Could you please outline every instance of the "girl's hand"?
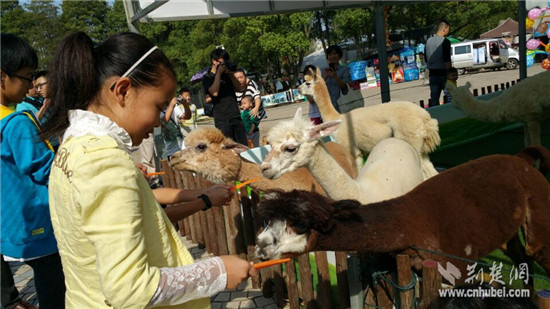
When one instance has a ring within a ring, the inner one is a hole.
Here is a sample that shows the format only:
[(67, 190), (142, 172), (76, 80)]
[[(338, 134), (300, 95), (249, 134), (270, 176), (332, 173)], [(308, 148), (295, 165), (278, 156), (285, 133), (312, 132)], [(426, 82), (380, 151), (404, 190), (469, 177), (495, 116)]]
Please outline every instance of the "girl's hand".
[(217, 184), (210, 187), (203, 191), (203, 194), (206, 194), (209, 198), (211, 202), (213, 207), (219, 207), (224, 205), (230, 202), (234, 194), (230, 190), (231, 186), (221, 184)]
[(225, 255), (220, 257), (224, 264), (226, 270), (227, 276), (227, 289), (235, 289), (238, 285), (252, 275), (253, 277), (257, 276), (257, 271), (248, 261), (241, 259), (236, 256), (232, 255)]

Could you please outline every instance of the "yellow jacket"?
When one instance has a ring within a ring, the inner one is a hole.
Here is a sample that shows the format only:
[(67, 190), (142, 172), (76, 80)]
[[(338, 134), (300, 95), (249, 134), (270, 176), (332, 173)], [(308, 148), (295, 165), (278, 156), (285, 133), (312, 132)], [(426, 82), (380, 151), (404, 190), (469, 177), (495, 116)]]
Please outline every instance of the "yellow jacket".
[[(66, 287), (66, 308), (146, 308), (159, 283), (160, 267), (175, 267), (193, 263), (193, 258), (182, 244), (176, 231), (155, 198), (144, 177), (136, 168), (129, 154), (111, 136), (86, 136), (70, 137), (59, 148), (51, 170), (49, 190), (51, 216), (64, 270)], [(209, 299), (200, 299), (168, 308), (209, 308)]]

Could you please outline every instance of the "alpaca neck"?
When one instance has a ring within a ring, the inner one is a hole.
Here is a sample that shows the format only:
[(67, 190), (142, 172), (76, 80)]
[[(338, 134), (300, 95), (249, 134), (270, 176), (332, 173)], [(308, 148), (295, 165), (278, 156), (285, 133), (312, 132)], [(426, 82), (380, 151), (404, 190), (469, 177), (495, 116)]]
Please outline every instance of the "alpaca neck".
[(259, 180), (253, 182), (249, 185), (257, 189), (262, 190), (273, 189), (273, 181), (264, 178), (262, 174), (260, 165), (245, 160), (241, 160), (241, 167), (238, 174), (237, 180), (242, 182), (246, 181), (250, 179), (259, 177)]
[(344, 170), (328, 152), (322, 142), (318, 141), (314, 151), (313, 155), (308, 163), (307, 168), (313, 176), (326, 192), (329, 197), (336, 200), (347, 199), (353, 196), (360, 197), (360, 187)]
[[(497, 97), (493, 98), (489, 100), (482, 100), (475, 98), (470, 92), (464, 93), (459, 96), (457, 95), (456, 101), (458, 104), (460, 109), (468, 116), (475, 119), (482, 121), (490, 122), (494, 122), (507, 121), (505, 113), (498, 113), (497, 111), (501, 109), (503, 104), (506, 104), (502, 100), (502, 94)], [(455, 100), (453, 97), (453, 103)]]
[[(400, 251), (405, 249), (413, 245), (411, 239), (414, 239), (415, 230), (408, 225), (411, 219), (403, 209), (397, 209), (387, 202), (382, 202), (356, 208), (351, 211), (353, 219), (340, 219), (337, 214), (332, 215), (333, 220), (336, 222), (335, 227), (328, 233), (319, 235), (313, 250), (318, 251), (359, 251), (367, 253), (382, 253)], [(395, 222), (402, 222), (402, 226), (395, 226)], [(396, 217), (401, 217), (402, 220), (396, 221)]]
[(330, 121), (340, 119), (340, 113), (336, 111), (333, 105), (326, 85), (322, 79), (316, 85), (315, 91), (313, 97), (318, 107), (322, 117), (323, 121)]

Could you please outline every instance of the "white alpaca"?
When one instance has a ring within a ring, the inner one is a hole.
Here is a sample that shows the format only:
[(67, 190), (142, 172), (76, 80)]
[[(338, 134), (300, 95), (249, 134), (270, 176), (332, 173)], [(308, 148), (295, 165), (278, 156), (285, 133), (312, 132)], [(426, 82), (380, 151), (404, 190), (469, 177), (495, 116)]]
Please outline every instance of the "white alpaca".
[[(182, 151), (176, 152), (169, 163), (177, 170), (186, 170), (196, 172), (213, 183), (225, 183), (239, 181), (245, 181), (253, 178), (260, 177), (258, 181), (252, 182), (250, 186), (260, 190), (265, 190), (278, 188), (287, 191), (299, 188), (310, 191), (326, 194), (321, 186), (305, 168), (300, 169), (286, 175), (280, 179), (274, 180), (263, 178), (259, 165), (248, 161), (240, 157), (239, 153), (249, 148), (224, 136), (220, 130), (212, 127), (205, 127), (192, 131), (185, 139), (186, 148)], [(352, 157), (344, 147), (336, 143), (329, 143), (330, 152), (336, 157), (345, 171), (354, 177), (358, 174)]]
[(263, 161), (262, 168), (264, 176), (268, 178), (277, 178), (285, 173), (293, 171), (301, 167), (306, 167), (331, 198), (336, 200), (349, 199), (357, 200), (362, 203), (376, 202), (400, 196), (408, 192), (423, 181), (423, 175), (419, 155), (407, 142), (396, 138), (388, 138), (381, 141), (373, 148), (365, 164), (360, 171), (356, 179), (351, 177), (341, 168), (327, 151), (321, 141), (321, 137), (332, 133), (339, 127), (341, 120), (330, 121), (316, 126), (301, 117), (301, 109), (297, 110), (294, 120), (281, 122), (270, 130), (267, 138), (273, 148)]
[(342, 119), (342, 124), (339, 130), (335, 131), (333, 135), (337, 141), (349, 149), (356, 159), (356, 165), (360, 168), (363, 156), (367, 156), (376, 144), (385, 138), (394, 137), (405, 140), (417, 151), (421, 158), (424, 179), (434, 176), (437, 172), (430, 160), (428, 154), (434, 150), (440, 143), (440, 137), (438, 131), (438, 123), (436, 119), (431, 118), (430, 114), (422, 108), (410, 102), (392, 102), (354, 109), (344, 114), (339, 114), (332, 105), (326, 85), (317, 68), (317, 72), (312, 72), (304, 77), (305, 81), (298, 89), (300, 93), (312, 96), (319, 108), (323, 121)]
[(526, 128), (525, 133), (525, 141), (526, 145), (541, 145), (541, 128), (540, 121), (550, 117), (550, 101), (547, 96), (547, 94), (550, 84), (550, 70), (528, 78), (522, 81), (516, 85), (503, 91), (500, 95), (488, 100), (480, 100), (475, 98), (469, 91), (471, 85), (468, 81), (465, 86), (457, 87), (449, 83), (446, 86), (452, 96), (452, 104), (470, 117), (481, 121), (492, 122), (520, 121), (525, 123)]

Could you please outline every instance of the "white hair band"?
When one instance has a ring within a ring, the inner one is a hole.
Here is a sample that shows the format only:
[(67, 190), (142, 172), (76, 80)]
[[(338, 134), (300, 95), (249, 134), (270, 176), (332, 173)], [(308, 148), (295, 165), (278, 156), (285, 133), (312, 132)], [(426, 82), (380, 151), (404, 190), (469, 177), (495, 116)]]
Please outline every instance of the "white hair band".
[(121, 78), (124, 77), (128, 76), (139, 64), (155, 50), (159, 47), (155, 46), (148, 51), (138, 60), (121, 76)]

